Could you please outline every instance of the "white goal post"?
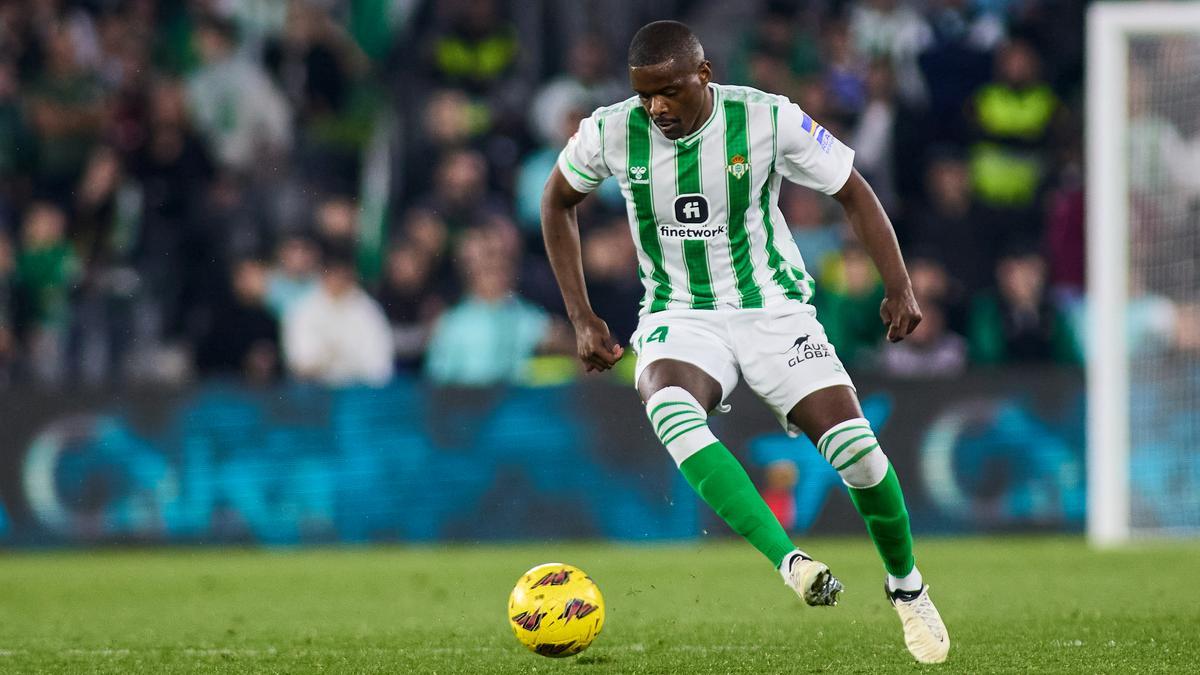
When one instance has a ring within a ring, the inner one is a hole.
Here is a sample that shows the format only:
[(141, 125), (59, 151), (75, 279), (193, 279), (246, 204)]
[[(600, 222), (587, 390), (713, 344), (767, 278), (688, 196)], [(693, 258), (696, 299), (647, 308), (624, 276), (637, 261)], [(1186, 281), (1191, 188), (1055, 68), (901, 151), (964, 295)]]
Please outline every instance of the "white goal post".
[[(1127, 329), (1131, 283), (1140, 283), (1130, 275), (1131, 256), (1131, 181), (1138, 178), (1131, 175), (1130, 40), (1159, 36), (1195, 35), (1200, 45), (1200, 3), (1134, 2), (1092, 3), (1087, 19), (1086, 146), (1087, 168), (1087, 370), (1087, 532), (1090, 543), (1097, 546), (1117, 545), (1144, 531), (1132, 517), (1138, 501), (1131, 493), (1131, 433), (1140, 433), (1136, 420), (1131, 423), (1131, 343)], [(1200, 101), (1200, 92), (1179, 92), (1180, 100)], [(1200, 452), (1200, 448), (1186, 448), (1185, 452)]]

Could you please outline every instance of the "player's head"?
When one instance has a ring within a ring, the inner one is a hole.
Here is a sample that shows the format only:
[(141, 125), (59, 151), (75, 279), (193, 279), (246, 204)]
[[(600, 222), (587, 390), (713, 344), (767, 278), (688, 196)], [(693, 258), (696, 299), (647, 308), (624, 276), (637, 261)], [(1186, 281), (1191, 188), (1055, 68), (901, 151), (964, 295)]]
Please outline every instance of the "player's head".
[(644, 26), (634, 35), (629, 48), (628, 61), (631, 84), (653, 121), (668, 138), (677, 139), (693, 131), (705, 121), (699, 118), (704, 111), (707, 86), (711, 78), (711, 68), (698, 39), (686, 25), (675, 21), (655, 21)]

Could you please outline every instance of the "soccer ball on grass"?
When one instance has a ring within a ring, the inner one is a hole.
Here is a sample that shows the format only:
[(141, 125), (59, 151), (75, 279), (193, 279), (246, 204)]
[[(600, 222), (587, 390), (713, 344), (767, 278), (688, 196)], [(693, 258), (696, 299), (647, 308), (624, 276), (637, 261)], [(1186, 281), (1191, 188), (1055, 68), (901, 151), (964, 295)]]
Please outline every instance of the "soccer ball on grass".
[(532, 568), (521, 577), (510, 595), (508, 607), (509, 622), (518, 640), (533, 652), (548, 657), (564, 657), (576, 654), (587, 648), (599, 634), (603, 626), (605, 613), (603, 599), (597, 585), (580, 568), (560, 563), (547, 563)]

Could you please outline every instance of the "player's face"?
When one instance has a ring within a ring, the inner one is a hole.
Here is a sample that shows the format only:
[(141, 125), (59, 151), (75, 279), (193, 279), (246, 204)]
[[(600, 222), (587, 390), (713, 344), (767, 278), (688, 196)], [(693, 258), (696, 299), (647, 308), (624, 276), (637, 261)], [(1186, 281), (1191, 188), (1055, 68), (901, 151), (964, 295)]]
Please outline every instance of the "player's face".
[(707, 86), (711, 78), (711, 70), (708, 60), (698, 64), (680, 64), (676, 59), (651, 66), (633, 67), (629, 69), (631, 85), (649, 114), (651, 119), (667, 138), (678, 139), (692, 132), (702, 123), (707, 93)]

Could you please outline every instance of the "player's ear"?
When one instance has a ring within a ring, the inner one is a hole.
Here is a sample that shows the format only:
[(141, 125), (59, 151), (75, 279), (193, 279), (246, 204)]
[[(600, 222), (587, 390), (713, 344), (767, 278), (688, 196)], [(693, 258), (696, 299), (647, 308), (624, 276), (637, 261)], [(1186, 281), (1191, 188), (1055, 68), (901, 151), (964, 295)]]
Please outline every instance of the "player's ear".
[(700, 82), (703, 86), (707, 86), (711, 80), (712, 77), (711, 64), (707, 59), (701, 62), (698, 71), (698, 75)]

